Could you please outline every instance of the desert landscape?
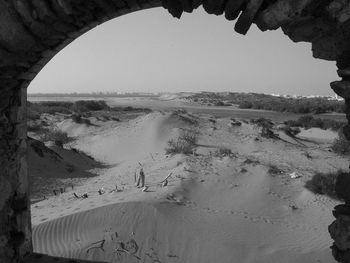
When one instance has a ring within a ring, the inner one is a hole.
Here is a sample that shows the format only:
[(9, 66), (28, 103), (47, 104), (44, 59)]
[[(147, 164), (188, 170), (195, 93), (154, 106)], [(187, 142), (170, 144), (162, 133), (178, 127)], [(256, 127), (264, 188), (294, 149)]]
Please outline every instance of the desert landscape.
[[(29, 144), (28, 161), (31, 184), (33, 237), (34, 251), (52, 256), (108, 262), (292, 262), (335, 262), (329, 248), (332, 242), (326, 229), (332, 221), (332, 209), (339, 202), (331, 189), (337, 174), (348, 168), (349, 155), (338, 153), (335, 142), (342, 144), (337, 132), (329, 128), (303, 127), (301, 115), (293, 115), (289, 122), (280, 122), (286, 116), (272, 112), (220, 108), (213, 114), (207, 114), (210, 108), (194, 104), (189, 99), (169, 98), (167, 99), (126, 99), (124, 105), (120, 99), (101, 101), (81, 101), (34, 103), (29, 104), (28, 128)], [(137, 187), (136, 183), (141, 167), (145, 174), (145, 187)], [(316, 124), (317, 117), (304, 117), (304, 122)]]

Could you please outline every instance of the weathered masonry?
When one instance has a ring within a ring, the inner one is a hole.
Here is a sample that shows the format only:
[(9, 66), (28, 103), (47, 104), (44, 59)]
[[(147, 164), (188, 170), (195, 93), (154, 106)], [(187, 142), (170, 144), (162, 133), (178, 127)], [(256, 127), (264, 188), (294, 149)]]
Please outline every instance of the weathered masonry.
[[(31, 254), (31, 231), (27, 176), (26, 153), (26, 88), (48, 61), (73, 40), (103, 22), (134, 11), (161, 6), (165, 8), (175, 17), (180, 18), (183, 12), (190, 12), (202, 5), (208, 14), (225, 15), (227, 20), (237, 20), (233, 29), (238, 33), (246, 34), (253, 22), (263, 31), (281, 28), (294, 42), (304, 41), (312, 43), (312, 51), (315, 58), (337, 61), (339, 80), (331, 83), (331, 88), (339, 95), (345, 98), (347, 119), (349, 123), (344, 129), (345, 136), (350, 140), (350, 0), (0, 0), (0, 169), (0, 263), (20, 262), (23, 258), (29, 262), (40, 262), (40, 256), (27, 256)], [(336, 207), (334, 214), (337, 220), (328, 228), (335, 242), (332, 247), (334, 257), (340, 262), (350, 262), (350, 180), (345, 177), (339, 180), (337, 189), (344, 197), (346, 204)]]

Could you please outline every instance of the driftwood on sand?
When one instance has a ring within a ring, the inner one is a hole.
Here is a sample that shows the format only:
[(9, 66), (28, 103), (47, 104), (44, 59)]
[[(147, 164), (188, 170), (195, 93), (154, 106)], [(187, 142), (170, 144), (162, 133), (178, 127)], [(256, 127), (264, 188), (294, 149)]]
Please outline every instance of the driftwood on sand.
[(171, 173), (169, 173), (160, 183), (159, 181), (160, 184), (166, 181), (170, 178), (173, 173), (172, 171)]

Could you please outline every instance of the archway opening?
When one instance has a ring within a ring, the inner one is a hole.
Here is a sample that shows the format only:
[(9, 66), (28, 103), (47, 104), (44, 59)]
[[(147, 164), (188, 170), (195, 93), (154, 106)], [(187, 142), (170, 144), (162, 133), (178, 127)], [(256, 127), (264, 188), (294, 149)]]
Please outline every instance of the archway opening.
[[(81, 116), (94, 124), (86, 130), (86, 124), (73, 124), (71, 117), (60, 119), (58, 128), (69, 133), (69, 137), (78, 136), (75, 147), (110, 165), (119, 165), (103, 172), (98, 179), (94, 178), (87, 184), (36, 204), (32, 210), (34, 214), (34, 247), (35, 251), (48, 254), (98, 260), (126, 260), (142, 258), (157, 259), (181, 259), (183, 263), (195, 256), (185, 251), (185, 246), (195, 249), (194, 243), (182, 241), (184, 237), (211, 249), (210, 255), (196, 252), (197, 259), (211, 261), (215, 258), (226, 259), (251, 257), (268, 261), (282, 256), (294, 261), (297, 254), (298, 262), (322, 257), (331, 260), (328, 233), (324, 231), (331, 220), (331, 210), (335, 204), (331, 199), (314, 195), (304, 188), (305, 181), (318, 171), (320, 162), (325, 162), (326, 149), (316, 150), (305, 142), (289, 141), (262, 137), (257, 123), (245, 123), (252, 118), (256, 119), (271, 113), (250, 111), (243, 118), (233, 106), (207, 106), (195, 104), (196, 108), (189, 102), (182, 104), (168, 96), (151, 96), (152, 102), (147, 95), (140, 100), (111, 99), (111, 94), (105, 94), (109, 106), (130, 106), (144, 108), (151, 105), (155, 111), (160, 109), (164, 112), (187, 106), (187, 110), (163, 115), (156, 112), (131, 120), (97, 120), (101, 115)], [(144, 51), (136, 54), (129, 67), (125, 67), (125, 63), (107, 65), (112, 62), (106, 57), (99, 64), (91, 54), (91, 50), (96, 50), (96, 45), (71, 64), (87, 57), (103, 67), (81, 70), (82, 64), (70, 65), (73, 77), (83, 71), (82, 80), (87, 72), (99, 72), (102, 76), (97, 83), (102, 83), (106, 78), (105, 71), (109, 68), (118, 69), (117, 73), (130, 72), (125, 79), (118, 82), (128, 85), (132, 76), (139, 76), (142, 81), (134, 83), (135, 88), (147, 81), (149, 86), (162, 77), (161, 86), (169, 85), (164, 90), (136, 89), (128, 87), (123, 91), (152, 92), (173, 90), (185, 81), (185, 87), (177, 91), (192, 92), (191, 87), (200, 84), (203, 79), (210, 79), (199, 90), (217, 91), (212, 86), (224, 85), (223, 91), (230, 91), (232, 83), (243, 87), (241, 91), (255, 91), (243, 86), (259, 86), (267, 74), (280, 82), (266, 84), (266, 89), (256, 91), (267, 93), (269, 84), (278, 88), (296, 77), (290, 77), (298, 62), (297, 56), (282, 57), (283, 53), (290, 54), (289, 50), (284, 52), (280, 49), (276, 61), (269, 60), (277, 51), (265, 49), (273, 43), (267, 41), (278, 35), (272, 33), (263, 39), (253, 28), (250, 48), (235, 47), (234, 51), (244, 55), (238, 60), (235, 52), (227, 53), (237, 39), (227, 42), (217, 32), (221, 24), (194, 38), (212, 41), (196, 49), (189, 32), (186, 40), (180, 28), (176, 38), (178, 42), (162, 52), (177, 54), (172, 57), (157, 61), (150, 68), (148, 58), (138, 58)], [(152, 142), (156, 136), (161, 142), (160, 131), (167, 132), (177, 130), (183, 125), (188, 125), (184, 119), (197, 122), (186, 127), (199, 129), (196, 154), (185, 158), (163, 152), (165, 147), (156, 148)], [(135, 192), (133, 174), (138, 168), (138, 161), (144, 166), (150, 188), (144, 193)], [(53, 247), (47, 245), (53, 234), (51, 228), (68, 227), (79, 239), (73, 240), (71, 236), (55, 234), (60, 245)], [(346, 160), (333, 156), (323, 169), (347, 168)], [(275, 124), (288, 120), (283, 113), (269, 116)], [(138, 47), (131, 48), (125, 43), (114, 43), (110, 39), (109, 44), (116, 47), (125, 45), (122, 50), (136, 51)], [(78, 49), (73, 49), (75, 42), (61, 52), (75, 57)], [(200, 64), (192, 64), (179, 75), (179, 68), (186, 62), (200, 60)], [(43, 71), (61, 72), (63, 78), (66, 74), (62, 69), (48, 66)], [(153, 55), (162, 45), (157, 43), (146, 48)], [(162, 179), (172, 173), (169, 186), (161, 187)], [(153, 21), (159, 10), (152, 10), (148, 15)], [(122, 243), (130, 245), (124, 252), (117, 246)], [(308, 61), (301, 66), (318, 70), (323, 66), (305, 66)], [(103, 47), (97, 49), (106, 51), (98, 56), (111, 56)], [(119, 158), (123, 154), (133, 161), (127, 162)], [(167, 62), (175, 59), (177, 55), (183, 58), (172, 64)], [(89, 198), (83, 199), (74, 197), (75, 192), (80, 198), (85, 192)], [(256, 70), (268, 65), (272, 68), (267, 71)], [(262, 47), (251, 51), (258, 40)], [(254, 75), (259, 81), (246, 85), (247, 80), (254, 80)], [(157, 71), (168, 73), (167, 77), (156, 75)], [(156, 63), (169, 67), (154, 69)], [(220, 40), (209, 39), (215, 32)], [(147, 63), (138, 63), (138, 70), (132, 67), (140, 60)], [(302, 179), (292, 178), (293, 174), (302, 175)], [(116, 191), (114, 182), (120, 186), (122, 191)], [(235, 69), (241, 73), (230, 77)], [(249, 70), (242, 80), (238, 76)], [(96, 94), (89, 97), (100, 99), (101, 95)], [(92, 91), (99, 91), (94, 82)], [(75, 249), (66, 250), (67, 243)], [(123, 142), (118, 142), (116, 136), (122, 137)], [(82, 230), (77, 228), (84, 219)], [(303, 247), (304, 252), (299, 254), (291, 251), (300, 251)], [(264, 254), (268, 250), (277, 250), (273, 253)], [(202, 24), (200, 15), (198, 21), (190, 22)], [(191, 79), (193, 67), (196, 78)], [(311, 69), (304, 75), (310, 78)], [(283, 93), (282, 89), (270, 93)], [(300, 58), (304, 58), (305, 53), (300, 52)], [(178, 46), (185, 39), (186, 45)], [(90, 85), (92, 78), (83, 85)], [(257, 61), (263, 51), (263, 59)], [(72, 212), (81, 212), (72, 217)], [(115, 58), (119, 58), (124, 54), (117, 54)], [(323, 216), (326, 208), (328, 217)], [(31, 85), (38, 85), (35, 79)], [(48, 212), (46, 205), (52, 205)], [(276, 41), (281, 41), (279, 33)], [(196, 59), (189, 57), (195, 53)], [(295, 159), (301, 154), (303, 159)], [(154, 40), (157, 32), (150, 38)], [(68, 209), (63, 203), (69, 203)], [(249, 37), (244, 42), (249, 44)], [(134, 39), (133, 44), (141, 39)], [(52, 74), (47, 79), (52, 81)], [(229, 155), (223, 150), (230, 150)], [(103, 188), (104, 194), (98, 193)], [(313, 243), (305, 237), (312, 238)], [(157, 222), (155, 226), (149, 222)], [(307, 89), (301, 88), (300, 93)], [(44, 99), (37, 95), (38, 100)], [(318, 220), (322, 215), (324, 220)], [(232, 244), (226, 247), (224, 243)], [(116, 248), (118, 253), (112, 253)]]
[[(254, 23), (262, 30), (275, 30), (281, 27), (285, 33), (295, 42), (305, 41), (312, 43), (312, 51), (314, 57), (337, 62), (339, 81), (332, 82), (331, 87), (337, 94), (345, 99), (345, 111), (348, 123), (350, 119), (349, 110), (350, 65), (349, 38), (349, 3), (345, 1), (309, 1), (301, 0), (293, 1), (235, 0), (223, 1), (151, 0), (122, 0), (87, 1), (83, 3), (79, 1), (60, 0), (47, 2), (41, 1), (0, 1), (1, 12), (0, 45), (0, 78), (1, 90), (0, 101), (1, 123), (0, 127), (1, 161), (2, 172), (0, 176), (1, 185), (0, 208), (0, 260), (6, 262), (17, 262), (32, 252), (30, 216), (26, 155), (27, 145), (26, 122), (26, 89), (37, 74), (53, 56), (78, 37), (98, 25), (121, 15), (148, 8), (163, 6), (175, 17), (181, 17), (183, 12), (190, 12), (202, 5), (209, 14), (224, 15), (227, 20), (237, 20), (234, 28), (237, 33), (246, 34)], [(337, 218), (328, 229), (334, 242), (332, 248), (334, 257), (341, 262), (348, 261), (349, 247), (348, 241), (349, 203), (350, 198), (348, 189), (349, 181), (348, 173), (340, 173), (336, 181), (335, 191), (346, 203), (336, 206), (333, 215)], [(258, 121), (263, 135), (270, 137), (274, 135), (270, 127), (272, 123)], [(348, 124), (343, 130), (344, 137), (350, 139), (350, 127)], [(193, 136), (182, 135), (182, 140), (193, 142)], [(240, 126), (235, 120), (231, 120), (230, 126)], [(229, 153), (226, 148), (218, 154)], [(182, 116), (180, 120), (189, 119), (189, 116)], [(129, 248), (122, 252), (131, 254)], [(169, 197), (174, 201), (183, 199)], [(26, 259), (34, 261), (40, 257)], [(177, 115), (187, 113), (181, 111)], [(211, 119), (212, 124), (217, 122)], [(345, 140), (339, 145), (344, 145)], [(222, 100), (219, 104), (225, 104)]]

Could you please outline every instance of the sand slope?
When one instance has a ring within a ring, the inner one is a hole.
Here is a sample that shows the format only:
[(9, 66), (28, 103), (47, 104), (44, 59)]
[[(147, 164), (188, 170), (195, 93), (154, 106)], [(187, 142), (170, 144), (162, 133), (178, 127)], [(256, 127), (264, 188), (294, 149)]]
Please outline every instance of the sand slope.
[(42, 199), (51, 195), (53, 195), (53, 190), (58, 189), (67, 185), (71, 186), (73, 184), (80, 178), (85, 178), (92, 177), (97, 175), (97, 171), (93, 170), (99, 167), (102, 168), (102, 165), (84, 153), (73, 149), (66, 149), (56, 146), (48, 147), (43, 143), (37, 140), (28, 137), (28, 172), (30, 181), (31, 195), (31, 200), (34, 201)]
[[(219, 119), (215, 124), (203, 115), (199, 120), (200, 138), (196, 156), (166, 156), (164, 150), (168, 139), (177, 135), (181, 128), (190, 125), (182, 119), (170, 114), (153, 113), (125, 123), (110, 123), (103, 127), (95, 127), (79, 138), (76, 147), (113, 166), (100, 172), (100, 177), (90, 179), (75, 191), (79, 194), (88, 193), (88, 199), (75, 199), (70, 192), (41, 202), (32, 207), (34, 228), (33, 233), (34, 248), (36, 252), (65, 257), (116, 262), (257, 262), (275, 263), (334, 262), (329, 248), (331, 241), (326, 229), (333, 219), (330, 211), (337, 202), (323, 196), (315, 195), (304, 188), (304, 183), (317, 171), (333, 171), (340, 168), (347, 169), (348, 159), (339, 157), (327, 151), (327, 144), (322, 145), (310, 142), (306, 147), (295, 142), (261, 138), (257, 126), (244, 123), (238, 127), (229, 126), (230, 119)], [(143, 192), (134, 187), (134, 172), (140, 162), (144, 166), (149, 192)], [(214, 151), (223, 146), (230, 148), (235, 157), (215, 156)], [(272, 164), (282, 169), (283, 173), (273, 176), (267, 172)], [(168, 187), (161, 187), (158, 183), (172, 171)], [(300, 174), (302, 178), (290, 179), (292, 171)], [(106, 193), (100, 196), (96, 191), (103, 187)], [(116, 183), (123, 190), (119, 192), (113, 191)]]

